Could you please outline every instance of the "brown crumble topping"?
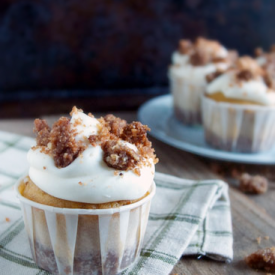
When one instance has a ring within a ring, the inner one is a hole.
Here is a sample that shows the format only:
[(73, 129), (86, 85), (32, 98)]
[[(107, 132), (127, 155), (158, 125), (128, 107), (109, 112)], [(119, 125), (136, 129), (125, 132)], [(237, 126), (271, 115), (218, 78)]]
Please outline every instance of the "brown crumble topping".
[[(143, 125), (139, 122), (134, 122), (130, 124), (123, 120), (110, 114), (97, 120), (101, 123), (98, 127), (98, 134), (89, 136), (88, 141), (93, 146), (100, 145), (104, 153), (103, 159), (108, 166), (118, 170), (129, 170), (133, 169), (134, 173), (140, 174), (139, 168), (143, 165), (151, 165), (147, 159), (152, 158), (154, 163), (158, 162), (151, 144), (147, 137), (147, 131), (150, 130), (146, 125)], [(37, 146), (32, 147), (33, 150), (40, 149), (42, 153), (51, 154), (54, 160), (56, 167), (66, 167), (78, 157), (83, 157), (82, 152), (88, 147), (81, 141), (76, 141), (74, 137), (80, 133), (73, 129), (72, 130), (69, 118), (62, 117), (54, 124), (51, 130), (46, 121), (38, 119), (35, 120), (35, 132), (37, 135)], [(135, 145), (138, 149), (136, 151), (123, 144), (123, 140)], [(75, 127), (83, 123), (81, 119), (75, 119), (73, 126)], [(72, 115), (83, 111), (74, 107), (70, 114)], [(89, 117), (94, 117), (90, 113)]]
[(5, 220), (6, 222), (10, 222), (10, 218), (6, 217)]
[(236, 78), (237, 80), (246, 81), (250, 81), (248, 80), (254, 79), (260, 76), (263, 76), (264, 72), (263, 70), (254, 59), (248, 56), (245, 56), (238, 59), (237, 58), (236, 65), (236, 71), (237, 69)]
[(132, 169), (137, 165), (140, 160), (140, 156), (134, 150), (129, 148), (129, 147), (122, 144), (119, 140), (115, 141), (116, 140), (105, 141), (101, 146), (101, 147), (104, 153), (103, 159), (108, 166), (119, 170), (128, 170)]
[(52, 153), (56, 167), (66, 167), (76, 159), (80, 153), (86, 149), (86, 146), (82, 145), (82, 142), (80, 141), (77, 142), (74, 137), (75, 132), (71, 129), (70, 120), (62, 116), (57, 122), (55, 122), (52, 128), (50, 136), (50, 140), (52, 145)]
[(244, 173), (239, 177), (240, 185), (239, 187), (242, 192), (254, 194), (261, 194), (266, 192), (268, 187), (268, 180), (264, 177), (258, 175), (256, 176), (252, 176), (246, 173)]
[(140, 176), (140, 169), (139, 168), (135, 168), (133, 171), (136, 175)]
[(263, 49), (261, 47), (257, 47), (254, 51), (255, 56), (258, 57), (262, 56), (264, 53)]
[(193, 44), (193, 52), (190, 56), (190, 63), (195, 66), (201, 66), (211, 62), (215, 63), (222, 62), (230, 62), (231, 60), (231, 56), (230, 59), (220, 57), (217, 55), (220, 50), (222, 46), (219, 42), (213, 40), (209, 40), (201, 37), (198, 37)]
[(193, 45), (191, 41), (186, 39), (182, 39), (179, 41), (179, 45), (178, 50), (180, 54), (187, 54), (191, 53), (193, 49)]
[(202, 66), (208, 63), (214, 62), (212, 63), (226, 62), (232, 64), (236, 59), (238, 55), (236, 51), (228, 51), (227, 57), (225, 58), (218, 56), (220, 49), (221, 51), (222, 45), (218, 41), (206, 39), (201, 37), (199, 37), (193, 42), (189, 40), (185, 39), (179, 40), (178, 52), (181, 54), (190, 56), (190, 63), (194, 66)]
[(194, 53), (190, 56), (190, 63), (194, 66), (202, 66), (208, 64), (206, 63), (210, 63), (210, 59), (209, 56), (206, 55), (202, 52), (198, 51)]
[(83, 110), (81, 109), (79, 109), (75, 106), (73, 106), (71, 113), (70, 111), (70, 116), (74, 115), (72, 114), (77, 114), (79, 112), (83, 112)]
[(35, 119), (34, 124), (34, 128), (33, 130), (36, 135), (36, 141), (38, 146), (47, 146), (47, 145), (49, 142), (50, 128), (45, 120), (37, 119)]
[(275, 90), (275, 57), (274, 53), (269, 55), (266, 58), (267, 61), (266, 64), (263, 65), (264, 73), (264, 78), (266, 85), (270, 88)]
[(275, 52), (275, 44), (272, 44), (270, 47), (270, 51), (271, 53)]
[(213, 81), (215, 79), (221, 75), (226, 71), (224, 70), (218, 70), (214, 72), (206, 75), (206, 81), (209, 83)]
[(126, 121), (114, 116), (115, 115), (109, 114), (104, 117), (104, 120), (106, 123), (110, 133), (114, 134), (116, 136), (120, 137), (123, 131), (123, 129), (127, 124), (127, 122)]
[(139, 122), (132, 122), (132, 123), (125, 126), (121, 135), (122, 139), (133, 144), (137, 145), (150, 146), (151, 144), (147, 137), (147, 131), (151, 131), (150, 130), (149, 126), (143, 125)]
[(267, 248), (259, 250), (253, 253), (247, 257), (245, 259), (246, 262), (251, 268), (264, 270), (270, 272), (274, 272), (275, 270), (275, 247), (270, 247), (272, 248)]

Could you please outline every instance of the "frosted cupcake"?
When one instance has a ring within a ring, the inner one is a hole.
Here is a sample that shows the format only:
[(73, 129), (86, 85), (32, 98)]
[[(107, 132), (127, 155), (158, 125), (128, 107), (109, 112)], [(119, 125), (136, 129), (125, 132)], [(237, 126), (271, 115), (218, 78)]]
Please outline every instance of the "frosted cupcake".
[(249, 57), (242, 57), (237, 60), (235, 67), (220, 75), (212, 75), (214, 79), (207, 85), (205, 94), (202, 99), (202, 112), (205, 137), (206, 142), (213, 147), (229, 151), (252, 152), (258, 152), (268, 150), (272, 148), (275, 142), (275, 128), (274, 124), (275, 118), (275, 91), (268, 83), (266, 71), (258, 65), (256, 61)]
[(201, 96), (205, 89), (207, 83), (205, 78), (208, 74), (213, 73), (219, 70), (225, 70), (230, 66), (237, 55), (236, 52), (229, 51), (216, 41), (209, 40), (202, 38), (197, 38), (194, 43), (188, 40), (180, 40), (178, 50), (172, 54), (172, 64), (169, 69), (169, 73), (170, 89), (173, 96), (174, 108), (174, 114), (178, 120), (187, 125), (199, 124), (201, 121), (201, 113), (200, 104)]
[(35, 120), (35, 131), (37, 135), (37, 145), (29, 150), (28, 159), (30, 166), (28, 175), (19, 181), (17, 187), (18, 196), (21, 201), (25, 224), (28, 235), (33, 257), (38, 266), (54, 274), (118, 274), (132, 264), (139, 254), (149, 214), (150, 202), (155, 191), (154, 176), (154, 165), (157, 161), (146, 134), (149, 128), (138, 122), (128, 124), (124, 121), (111, 115), (98, 119), (94, 118), (91, 114), (86, 115), (80, 110), (74, 108), (71, 114), (71, 119), (62, 117), (50, 128), (44, 120)]

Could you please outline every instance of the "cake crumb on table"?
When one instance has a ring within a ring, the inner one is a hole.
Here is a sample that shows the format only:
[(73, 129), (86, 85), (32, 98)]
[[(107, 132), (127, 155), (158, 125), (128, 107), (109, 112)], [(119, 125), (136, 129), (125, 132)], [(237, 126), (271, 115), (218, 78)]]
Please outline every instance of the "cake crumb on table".
[(245, 258), (245, 261), (248, 265), (249, 266), (254, 269), (259, 269), (264, 270), (270, 272), (274, 272), (275, 270), (275, 247), (270, 247), (272, 248), (267, 248), (259, 250), (253, 253)]
[(271, 238), (269, 236), (265, 236), (264, 238), (265, 240), (269, 240)]
[(244, 173), (240, 176), (239, 181), (239, 187), (241, 191), (245, 193), (258, 194), (262, 194), (266, 192), (268, 187), (268, 180), (264, 177), (258, 175), (254, 176), (252, 176), (246, 173)]
[(6, 217), (5, 220), (6, 222), (10, 222), (10, 218)]
[(260, 236), (256, 238), (258, 244), (260, 244), (262, 239)]

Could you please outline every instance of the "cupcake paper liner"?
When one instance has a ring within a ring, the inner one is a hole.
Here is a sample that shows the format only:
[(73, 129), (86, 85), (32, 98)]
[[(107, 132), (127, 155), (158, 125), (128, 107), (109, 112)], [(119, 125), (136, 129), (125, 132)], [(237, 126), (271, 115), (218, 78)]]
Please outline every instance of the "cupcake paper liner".
[(169, 76), (170, 82), (170, 86), (171, 92), (173, 96), (174, 110), (175, 117), (184, 124), (189, 125), (197, 124), (201, 124), (201, 95), (205, 88), (205, 86), (196, 84), (193, 80), (191, 81), (183, 77), (176, 76), (174, 75)]
[(217, 102), (205, 96), (202, 96), (202, 114), (205, 139), (208, 144), (216, 148), (229, 151), (235, 151), (251, 153), (269, 150), (275, 145), (275, 107), (254, 105), (235, 104), (223, 102)]
[(23, 179), (19, 179), (16, 188), (17, 195), (21, 203), (25, 226), (34, 260), (39, 267), (48, 271), (54, 274), (88, 275), (93, 274), (118, 274), (133, 264), (139, 255), (148, 219), (151, 200), (155, 193), (156, 188), (154, 182), (151, 188), (150, 194), (138, 202), (117, 208), (103, 209), (70, 209), (53, 207), (37, 203), (24, 198), (19, 192), (18, 187)]

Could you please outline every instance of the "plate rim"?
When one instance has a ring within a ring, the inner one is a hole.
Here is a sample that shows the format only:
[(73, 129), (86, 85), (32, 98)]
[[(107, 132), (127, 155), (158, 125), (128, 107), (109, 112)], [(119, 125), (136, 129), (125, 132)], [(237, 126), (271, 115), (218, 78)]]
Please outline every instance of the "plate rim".
[[(189, 143), (184, 141), (180, 141), (172, 137), (170, 138), (163, 136), (164, 132), (159, 130), (155, 129), (149, 125), (147, 125), (151, 128), (150, 135), (164, 143), (181, 150), (211, 159), (220, 160), (230, 162), (238, 163), (253, 164), (270, 165), (275, 164), (275, 154), (273, 160), (263, 159), (256, 159), (259, 154), (255, 153), (247, 154), (237, 153), (238, 157), (236, 159), (236, 153), (232, 152), (229, 152), (212, 148), (200, 147)], [(166, 98), (172, 100), (172, 94), (167, 94), (165, 95), (161, 95), (153, 98), (143, 103), (139, 108), (137, 114), (138, 119), (141, 123), (146, 124), (146, 118), (144, 121), (143, 116), (144, 110), (145, 110), (154, 103), (158, 101), (164, 100)], [(262, 155), (265, 153), (259, 153)], [(255, 156), (252, 159), (251, 156)]]

